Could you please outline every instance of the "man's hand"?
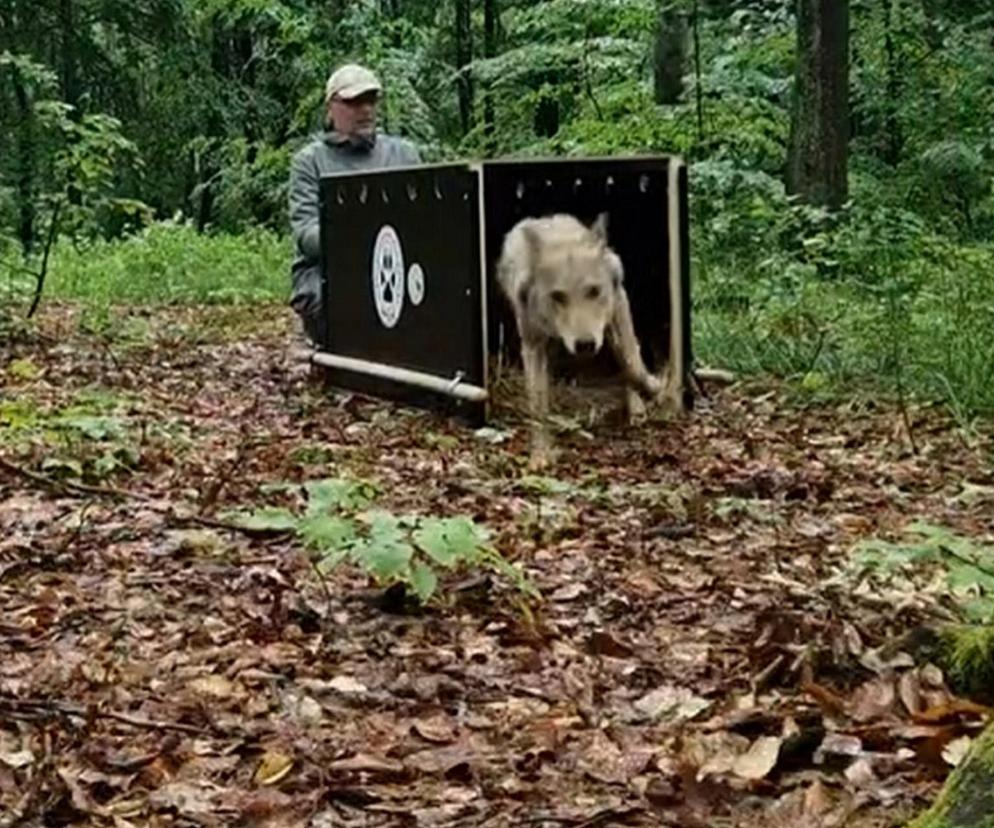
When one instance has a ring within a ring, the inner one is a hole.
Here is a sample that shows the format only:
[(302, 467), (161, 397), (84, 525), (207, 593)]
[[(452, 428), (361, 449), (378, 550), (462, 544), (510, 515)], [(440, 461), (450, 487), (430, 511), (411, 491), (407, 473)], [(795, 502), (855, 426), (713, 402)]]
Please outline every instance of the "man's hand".
[(306, 290), (291, 298), (290, 305), (296, 313), (302, 316), (312, 316), (317, 314), (320, 308), (320, 296), (316, 291)]

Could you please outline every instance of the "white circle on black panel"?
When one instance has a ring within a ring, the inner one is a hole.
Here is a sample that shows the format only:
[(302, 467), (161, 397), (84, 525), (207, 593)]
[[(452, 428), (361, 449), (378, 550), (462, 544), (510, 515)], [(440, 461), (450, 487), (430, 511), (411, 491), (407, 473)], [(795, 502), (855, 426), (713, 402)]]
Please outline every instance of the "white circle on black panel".
[(374, 243), (371, 278), (374, 301), (380, 321), (387, 328), (393, 328), (399, 319), (404, 301), (405, 281), (405, 272), (402, 249), (398, 235), (390, 225), (384, 225), (379, 232)]
[(407, 290), (409, 299), (413, 305), (420, 305), (424, 298), (425, 290), (425, 279), (423, 270), (420, 264), (416, 263), (411, 265), (407, 275)]

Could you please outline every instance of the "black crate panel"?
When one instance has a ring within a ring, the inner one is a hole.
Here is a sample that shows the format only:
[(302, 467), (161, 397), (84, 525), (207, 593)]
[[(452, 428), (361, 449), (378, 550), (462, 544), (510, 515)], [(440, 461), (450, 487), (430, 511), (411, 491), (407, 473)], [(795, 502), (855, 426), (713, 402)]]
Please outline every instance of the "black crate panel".
[[(321, 181), (326, 322), (324, 351), (447, 377), (461, 373), (466, 383), (484, 384), (483, 323), (480, 270), (478, 175), (464, 165), (323, 177)], [(380, 381), (352, 382), (373, 391), (387, 385)]]

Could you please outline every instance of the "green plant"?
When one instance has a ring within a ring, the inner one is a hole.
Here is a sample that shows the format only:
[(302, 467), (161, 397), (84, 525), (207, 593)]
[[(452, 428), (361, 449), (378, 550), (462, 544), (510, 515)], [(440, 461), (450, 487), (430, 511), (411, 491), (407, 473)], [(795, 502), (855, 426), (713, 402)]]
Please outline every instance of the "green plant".
[(361, 568), (382, 585), (401, 583), (410, 587), (422, 603), (430, 601), (438, 591), (440, 571), (482, 568), (489, 569), (505, 577), (526, 596), (535, 597), (537, 592), (530, 582), (491, 545), (488, 531), (466, 516), (444, 518), (412, 515), (397, 516), (386, 510), (370, 508), (380, 490), (370, 482), (336, 478), (309, 482), (301, 485), (280, 483), (267, 487), (267, 491), (303, 494), (307, 502), (301, 513), (284, 507), (265, 507), (231, 513), (227, 516), (246, 528), (261, 530), (290, 531), (303, 543), (319, 576), (324, 576), (342, 564), (349, 563)]
[(894, 542), (877, 539), (863, 540), (854, 548), (854, 565), (861, 569), (886, 575), (896, 571), (911, 570), (929, 565), (944, 571), (947, 588), (969, 621), (988, 624), (994, 622), (994, 548), (980, 544), (969, 538), (958, 535), (946, 528), (922, 522), (914, 522), (907, 527), (908, 541)]

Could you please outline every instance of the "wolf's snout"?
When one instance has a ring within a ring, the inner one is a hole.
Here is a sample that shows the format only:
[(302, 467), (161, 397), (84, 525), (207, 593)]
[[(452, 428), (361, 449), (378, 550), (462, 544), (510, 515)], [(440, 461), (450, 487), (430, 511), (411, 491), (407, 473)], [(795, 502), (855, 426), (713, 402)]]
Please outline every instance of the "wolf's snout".
[(583, 356), (587, 357), (592, 356), (598, 351), (598, 342), (594, 339), (581, 339), (576, 342), (575, 347), (575, 351), (578, 356)]

